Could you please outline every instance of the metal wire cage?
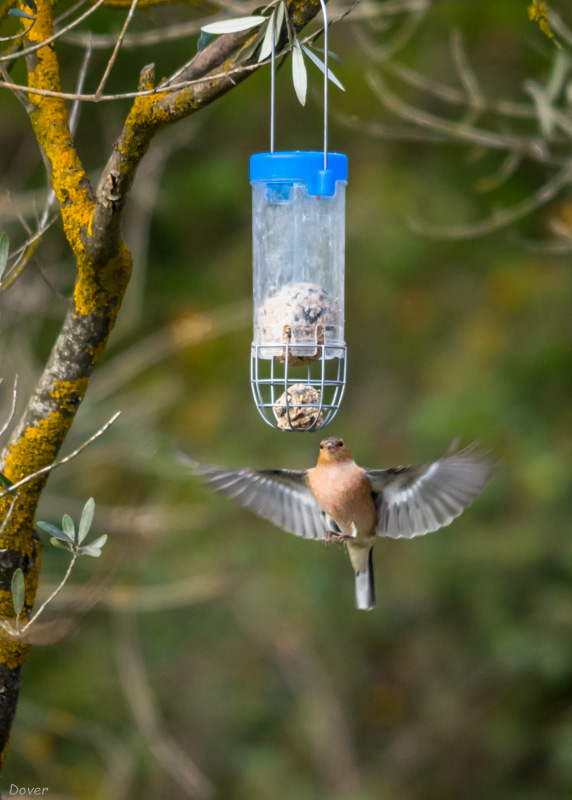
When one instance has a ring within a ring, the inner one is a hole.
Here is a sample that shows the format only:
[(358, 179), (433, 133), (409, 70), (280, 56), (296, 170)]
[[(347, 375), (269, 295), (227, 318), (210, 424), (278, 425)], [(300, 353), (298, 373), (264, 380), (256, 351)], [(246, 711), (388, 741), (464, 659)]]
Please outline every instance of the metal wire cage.
[(260, 414), (266, 423), (281, 430), (302, 432), (317, 431), (326, 426), (336, 414), (341, 404), (345, 389), (347, 365), (345, 345), (297, 344), (286, 342), (281, 346), (280, 356), (276, 357), (277, 345), (251, 344), (251, 386), (254, 400)]
[(329, 423), (338, 411), (344, 393), (346, 378), (346, 351), (344, 331), (345, 211), (345, 189), (348, 177), (347, 156), (328, 150), (328, 21), (325, 0), (320, 0), (324, 17), (324, 151), (274, 151), (275, 116), (275, 40), (271, 34), (271, 83), (270, 152), (254, 153), (250, 159), (250, 180), (252, 187), (253, 275), (253, 340), (251, 350), (251, 387), (256, 406), (266, 423), (278, 429), (292, 431), (317, 431)]

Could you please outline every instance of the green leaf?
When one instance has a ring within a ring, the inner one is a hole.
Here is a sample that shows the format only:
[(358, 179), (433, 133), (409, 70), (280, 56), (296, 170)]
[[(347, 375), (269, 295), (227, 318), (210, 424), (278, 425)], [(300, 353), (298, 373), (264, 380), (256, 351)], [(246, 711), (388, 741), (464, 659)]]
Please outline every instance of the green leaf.
[(106, 542), (108, 537), (107, 534), (106, 534), (99, 537), (90, 543), (87, 547), (94, 547), (100, 549), (104, 546)]
[(36, 523), (39, 528), (53, 537), (67, 542), (74, 543), (74, 538), (70, 538), (67, 534), (55, 526), (50, 523), (39, 521)]
[(245, 17), (241, 17), (210, 23), (202, 27), (201, 30), (207, 33), (217, 34), (224, 34), (245, 31), (258, 26), (268, 19), (264, 16), (249, 16)]
[(64, 533), (70, 541), (75, 541), (76, 539), (75, 527), (73, 521), (69, 515), (64, 514), (62, 521), (62, 527)]
[(306, 101), (307, 87), (307, 73), (302, 50), (299, 42), (296, 38), (293, 43), (292, 58), (292, 73), (294, 88), (297, 96), (300, 103), (304, 106)]
[(7, 489), (11, 488), (14, 484), (2, 473), (0, 471), (0, 485), (3, 489)]
[(205, 49), (215, 37), (215, 34), (208, 33), (203, 30), (200, 34), (198, 42), (198, 48), (197, 48), (199, 52)]
[(0, 279), (6, 268), (9, 252), (9, 237), (4, 231), (0, 236)]
[(13, 574), (11, 584), (11, 590), (14, 609), (17, 618), (19, 617), (24, 606), (25, 598), (25, 587), (23, 571), (18, 567)]
[(79, 525), (77, 540), (78, 544), (84, 540), (90, 529), (92, 524), (94, 514), (95, 504), (94, 499), (90, 498), (86, 503), (83, 509)]
[(285, 13), (285, 2), (280, 2), (276, 10), (276, 15), (275, 30), (276, 34), (275, 38), (276, 44), (279, 41), (284, 21)]
[(92, 546), (93, 545), (89, 545), (81, 548), (81, 553), (93, 557), (97, 557), (101, 556), (102, 552), (100, 548)]
[(8, 15), (25, 18), (33, 21), (36, 17), (30, 15), (22, 10), (18, 8), (13, 8), (8, 11)]
[(265, 27), (265, 33), (264, 37), (258, 58), (258, 62), (263, 61), (271, 55), (273, 38), (276, 42), (275, 31), (276, 9), (270, 17), (266, 26)]
[(237, 62), (245, 61), (252, 57), (252, 56), (263, 39), (265, 34), (265, 30), (264, 25), (256, 35), (252, 42), (246, 46), (243, 50), (241, 50), (237, 58)]
[[(303, 45), (302, 49), (314, 64), (324, 73), (325, 69), (325, 65), (323, 61), (305, 45)], [(345, 88), (328, 67), (328, 79), (344, 92)]]
[[(337, 64), (342, 65), (343, 61), (341, 57), (335, 52), (329, 49), (328, 50), (328, 54), (329, 60), (335, 60)], [(323, 53), (325, 52), (324, 48), (315, 46), (316, 38), (311, 43), (311, 48), (319, 53)]]
[(50, 538), (50, 543), (55, 547), (59, 549), (63, 549), (69, 552), (72, 552), (72, 546), (68, 545), (54, 537)]

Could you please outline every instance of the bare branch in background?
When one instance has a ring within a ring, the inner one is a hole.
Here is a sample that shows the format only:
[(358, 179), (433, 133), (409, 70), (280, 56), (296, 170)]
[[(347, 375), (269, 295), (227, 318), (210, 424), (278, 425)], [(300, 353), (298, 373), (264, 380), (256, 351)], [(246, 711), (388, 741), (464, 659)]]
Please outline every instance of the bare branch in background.
[(453, 61), (461, 83), (465, 89), (468, 108), (462, 121), (467, 125), (471, 125), (479, 118), (485, 107), (485, 100), (477, 79), (469, 63), (465, 50), (461, 32), (459, 29), (454, 29), (451, 34), (451, 49)]
[(95, 94), (96, 97), (100, 97), (116, 60), (126, 34), (127, 29), (133, 18), (139, 0), (132, 0), (130, 8), (123, 26), (115, 44), (113, 51), (106, 65), (105, 71), (102, 77)]
[(148, 747), (151, 754), (180, 787), (192, 797), (202, 800), (213, 796), (213, 788), (207, 778), (191, 758), (170, 735), (165, 729), (159, 708), (148, 678), (138, 639), (135, 616), (126, 612), (115, 612), (112, 617), (115, 630), (115, 647), (117, 668), (121, 688), (130, 707), (133, 718)]
[(259, 619), (243, 613), (239, 597), (232, 604), (239, 623), (253, 640), (261, 644), (270, 654), (292, 696), (296, 708), (299, 731), (325, 790), (326, 796), (359, 796), (362, 790), (362, 782), (353, 734), (343, 702), (337, 691), (335, 682), (326, 664), (322, 662), (311, 640), (302, 630), (282, 625), (263, 624)]
[[(196, 20), (176, 24), (163, 28), (158, 28), (136, 33), (126, 33), (123, 39), (122, 45), (124, 49), (131, 49), (169, 42), (195, 35), (200, 32), (201, 28), (210, 21), (210, 16)], [(79, 32), (66, 33), (64, 41), (69, 44), (85, 47), (90, 46), (94, 49), (112, 49), (116, 47), (117, 41), (117, 34), (94, 34)]]
[(397, 95), (390, 91), (388, 86), (377, 72), (369, 71), (368, 76), (368, 82), (379, 100), (388, 108), (402, 118), (407, 120), (420, 127), (429, 129), (443, 134), (451, 139), (496, 150), (507, 150), (527, 156), (542, 163), (550, 164), (561, 163), (562, 159), (554, 159), (550, 154), (545, 141), (540, 137), (528, 137), (498, 133), (475, 127), (464, 122), (456, 122), (447, 120), (411, 106), (406, 103)]
[(572, 182), (572, 165), (562, 170), (553, 178), (542, 186), (539, 191), (511, 208), (495, 212), (491, 216), (484, 220), (464, 225), (443, 226), (430, 224), (415, 218), (409, 218), (409, 223), (415, 231), (429, 238), (456, 239), (466, 239), (484, 235), (505, 228), (545, 205), (556, 197), (561, 190)]
[(6, 62), (10, 63), (24, 56), (27, 56), (37, 52), (45, 46), (52, 43), (65, 35), (70, 30), (76, 27), (97, 11), (99, 7), (104, 4), (107, 0), (96, 0), (96, 2), (85, 12), (66, 26), (41, 42), (35, 45), (31, 45), (16, 52), (0, 56), (0, 62)]
[[(408, 220), (415, 231), (430, 238), (466, 239), (490, 233), (507, 227), (551, 202), (572, 180), (569, 151), (572, 138), (572, 118), (569, 101), (570, 54), (558, 48), (553, 53), (550, 75), (543, 85), (529, 79), (522, 84), (531, 99), (529, 104), (488, 97), (471, 65), (458, 28), (451, 32), (451, 57), (461, 88), (448, 85), (397, 60), (396, 55), (401, 49), (392, 43), (379, 45), (371, 33), (376, 29), (374, 21), (368, 20), (368, 27), (357, 28), (356, 35), (367, 57), (379, 66), (367, 72), (367, 81), (382, 106), (407, 123), (406, 127), (376, 120), (362, 120), (342, 114), (336, 116), (344, 125), (384, 140), (420, 141), (474, 146), (481, 155), (489, 151), (503, 151), (507, 154), (495, 172), (476, 181), (475, 191), (482, 193), (494, 191), (512, 178), (526, 159), (546, 167), (548, 174), (538, 190), (510, 208), (494, 211), (486, 219), (462, 225), (437, 225), (416, 219)], [(432, 110), (436, 100), (463, 111), (462, 119), (450, 119), (423, 107), (424, 96)], [(397, 78), (404, 85), (421, 93), (421, 100), (414, 105), (402, 96), (403, 89), (390, 86), (385, 76)], [(572, 43), (572, 34), (560, 17), (550, 10), (550, 22), (566, 45)], [(560, 233), (557, 224), (551, 228), (560, 241), (545, 243), (548, 250), (562, 252), (568, 248), (567, 238)], [(407, 12), (423, 14), (424, 7), (402, 9), (407, 24), (411, 22)], [(388, 24), (381, 7), (376, 19), (387, 28)], [(529, 121), (537, 121), (538, 134), (531, 134)], [(477, 124), (486, 112), (485, 121)]]

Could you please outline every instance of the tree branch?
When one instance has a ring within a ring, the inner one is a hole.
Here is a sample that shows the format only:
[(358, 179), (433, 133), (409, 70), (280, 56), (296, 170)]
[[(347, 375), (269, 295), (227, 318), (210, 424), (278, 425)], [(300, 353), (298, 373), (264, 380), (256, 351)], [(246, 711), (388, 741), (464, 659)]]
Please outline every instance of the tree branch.
[[(86, 391), (91, 372), (101, 356), (123, 299), (131, 274), (131, 257), (120, 233), (121, 215), (136, 171), (156, 131), (203, 108), (230, 90), (258, 68), (258, 64), (237, 65), (235, 52), (240, 39), (236, 35), (221, 37), (184, 67), (180, 75), (187, 80), (200, 76), (201, 83), (136, 99), (95, 194), (78, 155), (62, 90), (55, 42), (63, 32), (54, 33), (53, 0), (38, 0), (35, 22), (28, 33), (29, 46), (24, 49), (28, 71), (29, 116), (49, 168), (53, 190), (60, 207), (64, 231), (76, 261), (77, 275), (72, 301), (41, 378), (3, 454), (3, 474), (20, 489), (0, 498), (0, 517), (5, 523), (0, 531), (0, 618), (9, 619), (15, 617), (10, 588), (14, 571), (19, 567), (25, 575), (25, 614), (33, 608), (40, 566), (40, 543), (32, 528), (38, 500)], [(27, 643), (0, 636), (0, 765), (4, 760), (19, 690), (21, 668), (30, 648)], [(290, 12), (298, 31), (320, 11), (319, 0), (290, 0)], [(142, 71), (140, 85), (143, 91), (154, 86), (154, 68), (149, 66)], [(105, 0), (97, 0), (87, 13), (91, 13)], [(77, 93), (70, 98), (79, 102)], [(79, 17), (67, 29), (77, 25)]]
[[(254, 71), (252, 62), (247, 61), (243, 68), (230, 74), (237, 66), (237, 46), (245, 34), (231, 34), (220, 37), (199, 53), (182, 73), (176, 73), (176, 81), (193, 80), (207, 76), (216, 70), (217, 77), (177, 91), (146, 97), (140, 97), (135, 100), (109, 162), (103, 172), (97, 191), (97, 202), (93, 220), (92, 253), (93, 258), (102, 241), (108, 240), (108, 233), (116, 234), (119, 219), (132, 184), (137, 167), (148, 149), (151, 139), (162, 127), (172, 124), (200, 110), (225, 94), (248, 77)], [(288, 7), (295, 30), (300, 30), (320, 12), (319, 0), (308, 0), (302, 3), (290, 0)], [(154, 87), (154, 65), (148, 65), (141, 73), (140, 89)]]

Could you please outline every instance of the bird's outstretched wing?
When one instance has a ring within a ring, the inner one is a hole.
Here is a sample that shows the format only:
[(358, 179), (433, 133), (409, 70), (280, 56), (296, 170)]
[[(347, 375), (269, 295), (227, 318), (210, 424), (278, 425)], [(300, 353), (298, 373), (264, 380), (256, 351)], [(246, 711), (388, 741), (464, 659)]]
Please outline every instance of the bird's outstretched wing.
[(326, 527), (322, 512), (306, 483), (306, 471), (233, 469), (201, 464), (185, 454), (180, 454), (182, 460), (191, 471), (203, 477), (205, 485), (226, 496), (242, 506), (289, 532), (308, 539), (324, 539)]
[(422, 465), (380, 470), (365, 469), (365, 473), (372, 487), (378, 515), (376, 530), (378, 535), (396, 538), (404, 537), (409, 538), (425, 534), (447, 525), (468, 507), (484, 487), (492, 472), (493, 462), (475, 450), (476, 442), (457, 452), (450, 450), (438, 461)]

